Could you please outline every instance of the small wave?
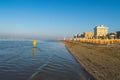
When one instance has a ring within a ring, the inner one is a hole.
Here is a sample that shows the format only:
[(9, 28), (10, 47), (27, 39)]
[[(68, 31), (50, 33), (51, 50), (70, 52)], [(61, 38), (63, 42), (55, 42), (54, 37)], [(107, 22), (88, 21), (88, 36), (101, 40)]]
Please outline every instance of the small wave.
[[(48, 62), (44, 64), (44, 65), (40, 67), (38, 72), (34, 73), (30, 78), (29, 80), (42, 80), (44, 78), (44, 80), (48, 79), (49, 80), (49, 78), (53, 80), (56, 80), (56, 77), (60, 78), (64, 79), (63, 80), (68, 78), (68, 80), (73, 80), (73, 78), (76, 80), (78, 80), (83, 77), (80, 77), (78, 72), (79, 71), (75, 70), (77, 66), (73, 65), (74, 64), (70, 61), (60, 57), (54, 56), (53, 56), (49, 58)], [(45, 79), (44, 75), (45, 76), (47, 77)], [(56, 59), (57, 58), (59, 59)], [(60, 61), (57, 61), (58, 60)]]

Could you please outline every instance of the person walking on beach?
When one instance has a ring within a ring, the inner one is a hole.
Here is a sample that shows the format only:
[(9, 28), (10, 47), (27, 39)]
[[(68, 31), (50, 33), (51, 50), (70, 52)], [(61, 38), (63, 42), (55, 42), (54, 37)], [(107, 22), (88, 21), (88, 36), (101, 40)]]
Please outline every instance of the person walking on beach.
[(35, 38), (33, 41), (33, 47), (37, 48), (36, 47), (37, 41)]

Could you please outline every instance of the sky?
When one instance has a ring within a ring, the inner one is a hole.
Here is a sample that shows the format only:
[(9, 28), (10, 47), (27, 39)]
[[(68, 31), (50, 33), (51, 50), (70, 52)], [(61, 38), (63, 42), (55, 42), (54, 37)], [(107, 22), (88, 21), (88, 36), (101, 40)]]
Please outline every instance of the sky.
[(65, 37), (73, 37), (74, 34), (78, 33), (82, 33), (86, 31), (93, 31), (94, 27), (102, 24), (108, 27), (110, 32), (120, 31), (120, 0), (0, 0), (0, 38), (29, 38), (48, 39), (59, 39)]

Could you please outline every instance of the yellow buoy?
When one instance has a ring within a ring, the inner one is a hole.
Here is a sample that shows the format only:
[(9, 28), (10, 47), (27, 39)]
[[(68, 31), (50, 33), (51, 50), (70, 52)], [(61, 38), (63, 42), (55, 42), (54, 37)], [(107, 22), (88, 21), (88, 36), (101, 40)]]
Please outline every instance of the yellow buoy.
[(37, 41), (35, 38), (33, 41), (33, 47), (36, 47)]

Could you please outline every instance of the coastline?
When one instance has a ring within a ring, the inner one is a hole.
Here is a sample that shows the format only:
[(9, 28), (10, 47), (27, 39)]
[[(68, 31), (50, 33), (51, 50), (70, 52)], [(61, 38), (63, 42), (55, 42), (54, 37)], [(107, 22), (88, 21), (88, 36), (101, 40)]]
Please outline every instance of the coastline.
[(92, 76), (93, 74), (93, 77), (97, 80), (120, 80), (120, 72), (119, 74), (120, 70), (120, 45), (116, 44), (118, 45), (108, 45), (110, 46), (102, 45), (96, 45), (83, 43), (77, 42), (71, 42), (73, 41), (69, 42), (71, 41), (64, 42), (62, 41), (65, 45), (66, 47), (77, 60)]

